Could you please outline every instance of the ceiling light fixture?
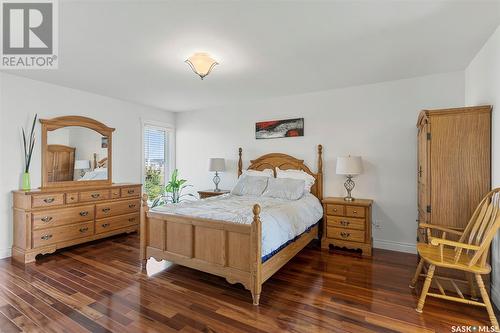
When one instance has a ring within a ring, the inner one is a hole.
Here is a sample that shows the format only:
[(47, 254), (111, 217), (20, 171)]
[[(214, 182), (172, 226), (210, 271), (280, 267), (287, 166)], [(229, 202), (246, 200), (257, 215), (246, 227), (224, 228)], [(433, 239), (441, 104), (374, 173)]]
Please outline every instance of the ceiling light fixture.
[(185, 61), (197, 75), (199, 75), (202, 80), (210, 73), (214, 66), (220, 64), (209, 55), (210, 54), (200, 52), (201, 53), (196, 53), (191, 56)]

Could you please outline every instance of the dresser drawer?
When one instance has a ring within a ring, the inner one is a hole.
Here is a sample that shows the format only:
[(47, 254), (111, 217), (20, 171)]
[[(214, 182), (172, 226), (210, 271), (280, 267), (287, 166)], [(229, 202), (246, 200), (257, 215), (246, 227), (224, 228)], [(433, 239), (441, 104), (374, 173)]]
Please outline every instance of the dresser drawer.
[(80, 192), (80, 194), (79, 198), (81, 202), (97, 201), (102, 200), (106, 200), (110, 198), (110, 190), (96, 190), (94, 191), (88, 191)]
[(134, 213), (139, 212), (140, 206), (140, 199), (131, 199), (133, 200), (128, 200), (120, 202), (114, 202), (99, 204), (96, 205), (96, 219), (98, 219), (120, 215)]
[(111, 198), (113, 199), (117, 199), (121, 197), (121, 192), (119, 188), (115, 188), (111, 190)]
[(33, 228), (34, 230), (74, 223), (86, 221), (93, 221), (94, 217), (94, 205), (88, 205), (86, 206), (49, 210), (33, 213), (32, 214)]
[(96, 220), (96, 234), (103, 233), (117, 229), (123, 228), (139, 224), (140, 217), (138, 213), (133, 213), (135, 214), (130, 214), (114, 217), (107, 218), (98, 220)]
[(53, 206), (62, 205), (64, 204), (64, 194), (62, 193), (55, 193), (55, 194), (33, 195), (32, 198), (32, 206), (33, 208), (44, 207), (49, 207)]
[(76, 192), (72, 193), (66, 193), (66, 203), (69, 204), (78, 203), (78, 193)]
[(41, 230), (37, 230), (33, 232), (33, 247), (35, 248), (44, 246), (56, 243), (70, 240), (74, 239), (93, 235), (94, 231), (94, 222), (86, 222), (72, 225), (62, 226), (54, 228), (45, 229)]
[(361, 230), (365, 230), (365, 219), (353, 218), (347, 217), (343, 217), (327, 216), (327, 226), (330, 227), (334, 227), (352, 229)]
[(135, 197), (140, 196), (141, 192), (141, 187), (139, 186), (135, 186), (133, 187), (125, 187), (121, 189), (121, 197), (125, 198), (126, 197)]
[(327, 204), (326, 207), (326, 214), (329, 215), (343, 216), (344, 214), (344, 207), (343, 205), (335, 204)]
[(332, 227), (327, 227), (327, 237), (346, 241), (363, 242), (365, 241), (365, 233), (364, 231)]
[(356, 206), (346, 206), (346, 211), (345, 215), (348, 216), (353, 217), (357, 217), (364, 218), (365, 216), (365, 209), (364, 207)]

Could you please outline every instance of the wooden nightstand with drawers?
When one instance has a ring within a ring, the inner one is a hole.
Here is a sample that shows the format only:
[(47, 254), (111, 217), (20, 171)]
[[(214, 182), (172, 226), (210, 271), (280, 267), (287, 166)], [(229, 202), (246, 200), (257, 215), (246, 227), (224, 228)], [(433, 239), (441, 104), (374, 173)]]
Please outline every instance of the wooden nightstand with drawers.
[(228, 190), (222, 190), (215, 192), (217, 191), (211, 190), (205, 190), (203, 191), (198, 191), (199, 197), (201, 199), (217, 196), (229, 193), (231, 192)]
[(323, 248), (329, 248), (330, 245), (352, 249), (361, 249), (363, 256), (372, 256), (372, 242), (371, 225), (372, 205), (373, 201), (368, 199), (356, 199), (353, 201), (346, 201), (340, 197), (329, 197), (322, 200), (324, 210), (323, 229), (323, 234), (321, 244)]

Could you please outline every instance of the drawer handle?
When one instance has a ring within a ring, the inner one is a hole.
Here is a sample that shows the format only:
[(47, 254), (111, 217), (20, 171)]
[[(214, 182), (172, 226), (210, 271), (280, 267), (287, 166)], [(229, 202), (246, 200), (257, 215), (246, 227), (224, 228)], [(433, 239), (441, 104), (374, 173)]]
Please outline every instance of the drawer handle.
[(41, 218), (41, 222), (42, 220), (45, 224), (46, 223), (50, 222), (53, 218), (49, 216), (44, 216), (46, 217)]
[(93, 193), (95, 194), (91, 194), (91, 197), (95, 199), (95, 198), (99, 198), (100, 196), (100, 194), (98, 193)]
[(340, 222), (343, 226), (347, 226), (351, 223), (349, 221), (345, 220), (341, 220), (341, 222)]
[(135, 218), (129, 218), (128, 220), (129, 222), (133, 222), (137, 219)]
[(76, 199), (74, 197), (70, 197), (70, 201), (74, 201)]
[(55, 199), (51, 197), (52, 198), (46, 198), (43, 200), (44, 202), (49, 204), (50, 203), (54, 202)]
[(85, 216), (88, 216), (89, 212), (87, 211), (82, 211), (78, 214), (83, 217)]
[(128, 207), (131, 208), (131, 209), (136, 207), (136, 204), (129, 204)]
[(134, 189), (130, 189), (126, 192), (129, 194), (131, 194), (135, 193), (135, 190)]
[(357, 211), (355, 210), (353, 210), (353, 214), (357, 214)]
[(120, 193), (116, 192), (112, 194), (114, 195), (112, 196), (117, 196), (118, 198), (119, 194)]
[(108, 208), (104, 208), (103, 207), (102, 212), (107, 213), (112, 209)]
[(101, 225), (103, 226), (101, 227), (105, 228), (109, 226), (111, 224), (107, 223), (105, 223)]
[(41, 236), (41, 239), (44, 240), (48, 240), (52, 238), (53, 236), (52, 234), (49, 234)]
[(341, 237), (346, 238), (348, 238), (350, 235), (350, 233), (346, 232), (342, 232), (340, 233)]
[(87, 227), (83, 227), (78, 230), (82, 233), (89, 231), (88, 230), (90, 229)]
[(334, 208), (333, 211), (336, 212), (337, 212), (337, 208)]

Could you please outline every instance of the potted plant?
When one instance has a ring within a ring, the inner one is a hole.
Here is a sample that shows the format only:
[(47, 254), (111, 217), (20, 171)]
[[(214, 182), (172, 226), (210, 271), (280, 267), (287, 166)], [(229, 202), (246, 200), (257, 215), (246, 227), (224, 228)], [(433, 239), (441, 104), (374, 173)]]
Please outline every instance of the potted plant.
[(35, 127), (37, 119), (37, 115), (36, 113), (31, 127), (31, 131), (28, 139), (24, 128), (23, 127), (22, 132), (24, 151), (24, 172), (22, 176), (22, 190), (30, 190), (31, 188), (30, 179), (30, 175), (29, 170), (32, 158), (33, 150), (35, 143)]
[(178, 179), (178, 169), (175, 169), (172, 173), (169, 182), (165, 186), (165, 191), (152, 201), (152, 207), (168, 204), (166, 203), (177, 203), (182, 202), (185, 198), (190, 196), (194, 198), (194, 195), (190, 193), (182, 193), (184, 189), (188, 187), (192, 187), (192, 185), (186, 185), (187, 180), (183, 179)]

